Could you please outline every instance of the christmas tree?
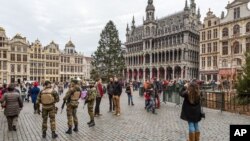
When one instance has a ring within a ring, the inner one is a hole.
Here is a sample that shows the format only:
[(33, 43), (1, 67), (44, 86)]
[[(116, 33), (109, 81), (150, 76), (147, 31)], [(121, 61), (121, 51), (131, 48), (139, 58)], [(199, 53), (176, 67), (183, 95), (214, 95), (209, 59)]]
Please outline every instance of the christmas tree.
[(121, 46), (121, 41), (119, 40), (119, 36), (118, 31), (116, 27), (112, 21), (109, 21), (106, 25), (100, 36), (99, 45), (97, 49), (92, 56), (93, 58), (92, 65), (94, 69), (95, 70), (91, 73), (96, 76), (91, 76), (94, 77), (98, 76), (100, 77), (105, 81), (106, 81), (111, 77), (118, 76), (116, 77), (121, 77), (122, 75), (122, 71), (125, 67), (125, 62)]
[(245, 55), (246, 59), (246, 63), (243, 67), (243, 74), (238, 77), (238, 83), (236, 89), (237, 87), (237, 94), (238, 92), (237, 100), (239, 104), (249, 104), (250, 102), (250, 53), (246, 53)]

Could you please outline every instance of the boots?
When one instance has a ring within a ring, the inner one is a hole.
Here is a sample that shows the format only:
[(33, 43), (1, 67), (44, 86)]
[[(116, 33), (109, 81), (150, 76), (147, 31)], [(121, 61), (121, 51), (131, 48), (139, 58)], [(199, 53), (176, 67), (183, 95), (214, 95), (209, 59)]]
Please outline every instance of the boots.
[(46, 131), (43, 131), (42, 136), (44, 138), (46, 138)]
[(92, 121), (92, 120), (86, 123), (89, 125)]
[(189, 133), (189, 140), (187, 141), (195, 141), (195, 133)]
[(78, 125), (76, 124), (73, 130), (74, 132), (78, 132)]
[(56, 131), (52, 131), (52, 138), (54, 139), (58, 137), (58, 135), (54, 132)]
[(70, 126), (67, 131), (64, 133), (68, 134), (72, 134), (72, 128)]
[(200, 132), (195, 132), (195, 141), (200, 141)]
[(89, 127), (91, 127), (95, 126), (95, 124), (94, 120), (92, 120), (89, 125)]

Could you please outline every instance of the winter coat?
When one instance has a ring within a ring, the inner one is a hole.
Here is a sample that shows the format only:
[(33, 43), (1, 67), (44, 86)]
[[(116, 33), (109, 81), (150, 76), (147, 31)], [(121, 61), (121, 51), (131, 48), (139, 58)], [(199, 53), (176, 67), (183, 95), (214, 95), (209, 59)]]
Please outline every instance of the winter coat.
[(114, 92), (113, 86), (113, 82), (110, 82), (107, 86), (107, 92), (109, 95), (113, 95), (113, 90)]
[(4, 112), (5, 115), (8, 116), (18, 116), (20, 112), (20, 110), (23, 106), (22, 100), (19, 93), (18, 93), (14, 91), (10, 92), (7, 92), (5, 93), (3, 98), (0, 101), (1, 103), (5, 102), (6, 106)]
[(102, 97), (104, 95), (103, 86), (101, 83), (97, 83), (97, 87), (96, 85), (97, 91), (97, 97)]
[(122, 87), (120, 83), (118, 82), (114, 82), (113, 89), (114, 87), (114, 95), (116, 96), (120, 96), (122, 92)]
[(180, 92), (180, 97), (181, 95), (184, 99), (184, 102), (183, 102), (181, 114), (180, 118), (186, 121), (191, 122), (199, 122), (201, 119), (201, 104), (200, 100), (199, 100), (193, 104), (190, 103), (188, 97), (188, 92), (184, 86)]
[(37, 87), (33, 87), (30, 92), (31, 93), (32, 103), (36, 103), (37, 97), (40, 92), (40, 89)]

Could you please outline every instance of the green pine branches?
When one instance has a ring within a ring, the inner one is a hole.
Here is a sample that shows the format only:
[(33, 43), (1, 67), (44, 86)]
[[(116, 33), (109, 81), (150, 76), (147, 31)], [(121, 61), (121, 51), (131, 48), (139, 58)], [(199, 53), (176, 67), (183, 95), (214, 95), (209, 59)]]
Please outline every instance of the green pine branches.
[(106, 81), (111, 77), (116, 76), (121, 77), (122, 75), (122, 71), (125, 67), (125, 61), (122, 53), (121, 42), (119, 38), (119, 34), (117, 29), (116, 28), (116, 27), (112, 21), (109, 21), (104, 28), (101, 33), (100, 36), (99, 44), (97, 49), (92, 56), (93, 57), (92, 66), (93, 64), (93, 69), (91, 74), (91, 78), (94, 79), (101, 78), (105, 81)]

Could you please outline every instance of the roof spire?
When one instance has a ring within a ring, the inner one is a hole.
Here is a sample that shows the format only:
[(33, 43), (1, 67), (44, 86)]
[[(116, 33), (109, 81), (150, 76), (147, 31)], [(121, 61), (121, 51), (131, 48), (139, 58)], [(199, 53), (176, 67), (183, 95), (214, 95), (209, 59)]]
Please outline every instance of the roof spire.
[(199, 7), (198, 10), (197, 15), (199, 19), (201, 18), (200, 9)]
[(129, 24), (127, 22), (127, 26), (126, 30), (128, 33), (129, 29)]
[(186, 0), (184, 9), (186, 12), (189, 8), (188, 9), (188, 4), (187, 0)]
[(134, 15), (132, 19), (132, 24), (131, 28), (134, 29), (135, 29), (135, 22)]

